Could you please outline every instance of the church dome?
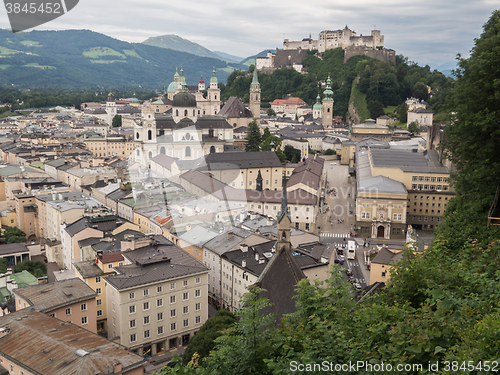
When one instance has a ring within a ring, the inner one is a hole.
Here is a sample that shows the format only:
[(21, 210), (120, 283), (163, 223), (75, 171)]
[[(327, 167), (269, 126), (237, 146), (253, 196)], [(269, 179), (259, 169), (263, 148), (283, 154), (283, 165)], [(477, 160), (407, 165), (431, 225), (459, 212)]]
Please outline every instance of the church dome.
[(183, 91), (175, 95), (173, 99), (173, 107), (197, 107), (196, 100), (195, 96), (192, 94), (188, 92)]
[(175, 92), (177, 90), (179, 83), (175, 81), (174, 81), (170, 83), (167, 89), (167, 92), (170, 93)]

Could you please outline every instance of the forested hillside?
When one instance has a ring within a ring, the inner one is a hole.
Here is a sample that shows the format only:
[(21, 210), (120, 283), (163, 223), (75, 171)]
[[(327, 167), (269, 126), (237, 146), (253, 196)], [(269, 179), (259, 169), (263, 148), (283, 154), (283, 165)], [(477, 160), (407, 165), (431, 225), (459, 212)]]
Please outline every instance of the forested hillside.
[(488, 213), (500, 183), (500, 165), (498, 157), (500, 138), (498, 68), (500, 64), (500, 11), (496, 11), (484, 27), (484, 31), (476, 41), (470, 57), (460, 61), (456, 84), (449, 98), (449, 111), (455, 113), (453, 121), (445, 127), (446, 138), (445, 149), (458, 168), (453, 180), (457, 195), (447, 207), (443, 222), (438, 226), (435, 241), (422, 254), (409, 250), (391, 273), (391, 280), (385, 288), (359, 302), (351, 298), (350, 288), (335, 268), (325, 288), (303, 281), (298, 285), (297, 312), (286, 317), (279, 329), (269, 325), (269, 318), (257, 316), (266, 300), (257, 300), (256, 293), (245, 294), (246, 307), (238, 311), (239, 321), (217, 338), (215, 348), (208, 357), (199, 358), (185, 367), (166, 369), (161, 373), (190, 374), (309, 374), (324, 373), (347, 374), (496, 374), (500, 368), (500, 226), (488, 224)]
[(183, 66), (188, 85), (197, 84), (201, 76), (210, 77), (214, 66), (217, 70), (218, 79), (224, 82), (229, 74), (228, 64), (220, 59), (198, 56), (184, 52), (150, 46), (140, 43), (130, 43), (118, 40), (99, 33), (86, 30), (42, 31), (33, 31), (26, 33), (13, 33), (8, 30), (0, 30), (0, 81), (2, 86), (14, 86), (24, 88), (47, 87), (82, 88), (99, 87), (114, 88), (142, 88), (162, 89), (172, 82), (176, 67)]
[[(354, 56), (344, 65), (344, 51), (340, 48), (327, 51), (319, 57), (315, 55), (315, 51), (310, 51), (303, 64), (308, 73), (301, 74), (292, 69), (278, 69), (272, 75), (258, 74), (262, 92), (261, 96), (263, 104), (288, 95), (300, 97), (311, 105), (315, 102), (318, 93), (322, 94), (323, 89), (318, 87), (318, 81), (325, 81), (329, 75), (332, 80), (334, 104), (334, 115), (346, 117), (353, 84), (359, 78), (358, 91), (366, 95), (366, 104), (368, 109), (375, 107), (399, 106), (406, 99), (413, 96), (423, 100), (427, 100), (436, 114), (444, 110), (445, 97), (452, 86), (453, 80), (436, 71), (431, 71), (429, 66), (422, 67), (401, 56), (397, 56), (396, 64), (373, 59), (363, 56)], [(222, 93), (222, 97), (237, 96), (248, 102), (249, 90), (252, 77), (250, 72), (235, 71), (228, 77), (227, 84)], [(433, 97), (429, 98), (427, 86), (431, 86)]]

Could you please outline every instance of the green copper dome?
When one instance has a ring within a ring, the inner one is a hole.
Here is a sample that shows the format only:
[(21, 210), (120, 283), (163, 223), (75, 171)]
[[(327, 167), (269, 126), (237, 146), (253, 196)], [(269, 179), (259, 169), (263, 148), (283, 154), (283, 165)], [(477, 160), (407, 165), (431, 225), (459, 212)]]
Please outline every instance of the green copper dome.
[(210, 83), (216, 83), (217, 85), (218, 81), (218, 80), (216, 76), (216, 71), (214, 66), (212, 76), (210, 79)]
[(333, 92), (331, 89), (331, 80), (329, 75), (327, 80), (326, 87), (326, 88), (323, 94), (324, 94), (324, 101), (333, 101), (332, 95), (333, 97)]
[(167, 89), (167, 92), (170, 93), (175, 92), (177, 90), (178, 86), (178, 82), (174, 81), (170, 83)]
[(322, 107), (321, 99), (319, 93), (318, 94), (316, 99), (316, 103), (313, 106), (313, 110), (322, 110), (323, 106)]

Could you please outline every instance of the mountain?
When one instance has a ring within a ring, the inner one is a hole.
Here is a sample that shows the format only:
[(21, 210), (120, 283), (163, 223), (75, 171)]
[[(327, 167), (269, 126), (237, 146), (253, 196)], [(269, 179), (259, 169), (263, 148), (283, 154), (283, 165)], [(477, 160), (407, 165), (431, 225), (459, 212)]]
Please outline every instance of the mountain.
[(446, 76), (448, 77), (452, 77), (452, 71), (458, 68), (456, 59), (455, 61), (450, 61), (443, 64), (442, 64), (436, 68), (435, 69), (442, 73)]
[(37, 31), (14, 33), (10, 30), (0, 29), (0, 85), (27, 87), (56, 86), (72, 88), (104, 87), (108, 88), (127, 87), (137, 87), (162, 89), (171, 83), (177, 67), (183, 66), (188, 85), (197, 85), (200, 76), (211, 77), (213, 66), (217, 69), (218, 82), (225, 82), (233, 68), (229, 68), (227, 63), (218, 58), (204, 57), (184, 52), (151, 46), (141, 43), (129, 43), (112, 38), (105, 35), (87, 30)]
[(244, 59), (244, 58), (236, 56), (219, 51), (212, 51), (219, 56), (224, 60), (229, 62), (233, 62), (238, 63)]
[(148, 45), (162, 48), (166, 48), (178, 51), (190, 53), (198, 56), (214, 58), (224, 60), (219, 55), (196, 43), (190, 41), (186, 39), (180, 37), (174, 34), (151, 37), (141, 43)]

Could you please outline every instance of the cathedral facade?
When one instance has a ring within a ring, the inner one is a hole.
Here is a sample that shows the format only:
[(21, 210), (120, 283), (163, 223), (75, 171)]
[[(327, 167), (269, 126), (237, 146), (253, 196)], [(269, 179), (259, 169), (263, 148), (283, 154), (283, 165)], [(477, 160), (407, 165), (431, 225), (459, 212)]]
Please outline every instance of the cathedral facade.
[(184, 81), (181, 85), (181, 90), (172, 97), (172, 105), (171, 114), (155, 114), (154, 108), (149, 104), (143, 105), (140, 123), (134, 124), (134, 160), (144, 165), (149, 165), (150, 159), (159, 154), (164, 154), (182, 160), (193, 160), (209, 154), (224, 151), (224, 147), (233, 144), (233, 128), (226, 120), (219, 116), (203, 114), (197, 102), (196, 96), (189, 92)]

